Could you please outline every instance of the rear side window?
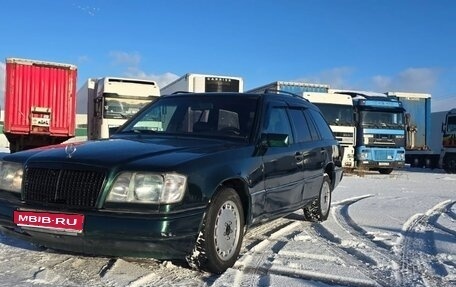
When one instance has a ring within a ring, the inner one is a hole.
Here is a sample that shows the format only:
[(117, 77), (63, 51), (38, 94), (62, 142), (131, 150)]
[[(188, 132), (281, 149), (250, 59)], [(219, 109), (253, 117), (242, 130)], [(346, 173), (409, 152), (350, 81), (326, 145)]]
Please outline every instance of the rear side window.
[(334, 136), (330, 128), (322, 115), (317, 111), (310, 109), (309, 109), (312, 116), (318, 129), (320, 134), (323, 139), (334, 139)]
[(307, 110), (305, 110), (304, 113), (306, 119), (310, 130), (311, 135), (313, 140), (320, 140), (321, 138), (321, 137), (315, 125), (315, 121), (310, 114), (311, 113)]
[(296, 142), (307, 142), (312, 140), (311, 132), (308, 124), (308, 120), (305, 117), (302, 109), (289, 109), (291, 118), (295, 130), (296, 138)]

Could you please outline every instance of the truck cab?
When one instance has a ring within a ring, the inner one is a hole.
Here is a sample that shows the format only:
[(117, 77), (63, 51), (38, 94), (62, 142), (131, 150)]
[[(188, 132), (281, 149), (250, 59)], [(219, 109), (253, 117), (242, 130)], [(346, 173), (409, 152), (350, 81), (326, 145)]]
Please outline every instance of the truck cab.
[(378, 171), (383, 174), (389, 174), (396, 168), (400, 168), (404, 166), (405, 162), (405, 127), (404, 110), (401, 102), (394, 98), (390, 98), (383, 94), (371, 92), (351, 91), (336, 91), (339, 93), (349, 95), (352, 97), (355, 113), (355, 123), (357, 132), (356, 141), (355, 156), (358, 168)]
[(119, 127), (140, 110), (140, 109), (160, 96), (160, 92), (158, 86), (155, 81), (136, 79), (109, 77), (106, 77), (89, 81), (88, 91), (83, 91), (87, 93), (88, 139), (93, 139), (108, 138)]
[(346, 169), (351, 170), (356, 167), (355, 160), (356, 129), (354, 119), (354, 111), (353, 102), (351, 96), (347, 95), (332, 93), (308, 92), (304, 92), (303, 97), (308, 100), (319, 108), (324, 116), (336, 138), (339, 142), (341, 146), (342, 156), (342, 167)]
[(442, 125), (442, 130), (443, 134), (442, 143), (443, 148), (440, 157), (439, 162), (442, 168), (448, 173), (456, 173), (456, 109), (451, 109), (446, 115), (444, 123)]

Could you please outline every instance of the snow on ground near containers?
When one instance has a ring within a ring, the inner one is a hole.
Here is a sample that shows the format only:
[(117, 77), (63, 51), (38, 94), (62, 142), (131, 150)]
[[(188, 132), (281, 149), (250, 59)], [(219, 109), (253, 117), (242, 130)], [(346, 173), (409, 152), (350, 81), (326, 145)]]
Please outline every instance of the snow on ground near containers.
[(436, 170), (406, 169), (387, 175), (368, 173), (361, 175), (346, 175), (340, 185), (333, 193), (333, 205), (329, 219), (324, 224), (304, 222), (301, 211), (250, 230), (245, 238), (240, 257), (233, 268), (220, 275), (214, 275), (189, 269), (184, 262), (157, 261), (150, 259), (91, 257), (40, 249), (30, 244), (0, 234), (0, 286), (200, 286), (399, 286), (456, 286), (456, 175), (449, 175)]

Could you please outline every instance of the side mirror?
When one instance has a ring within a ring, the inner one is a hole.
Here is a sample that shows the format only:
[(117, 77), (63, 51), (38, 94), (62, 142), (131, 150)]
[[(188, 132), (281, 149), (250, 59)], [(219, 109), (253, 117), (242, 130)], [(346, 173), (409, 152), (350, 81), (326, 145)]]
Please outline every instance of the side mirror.
[(443, 122), (442, 125), (441, 130), (444, 134), (445, 133), (447, 128), (445, 124)]
[(261, 145), (267, 147), (288, 147), (289, 145), (289, 135), (287, 134), (286, 134), (265, 133), (261, 135)]

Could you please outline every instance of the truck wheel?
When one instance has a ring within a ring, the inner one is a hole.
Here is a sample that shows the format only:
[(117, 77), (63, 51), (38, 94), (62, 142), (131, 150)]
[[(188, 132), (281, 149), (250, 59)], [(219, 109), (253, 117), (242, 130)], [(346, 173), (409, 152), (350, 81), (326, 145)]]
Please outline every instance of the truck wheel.
[(205, 270), (214, 273), (221, 273), (233, 266), (236, 261), (239, 254), (243, 238), (244, 222), (244, 216), (242, 204), (239, 196), (233, 188), (223, 188), (218, 193), (210, 204), (204, 219), (202, 229), (199, 235), (192, 254), (186, 258), (189, 265), (195, 268)]
[(318, 198), (314, 200), (311, 204), (303, 208), (304, 216), (306, 221), (316, 222), (319, 221), (325, 221), (328, 217), (331, 205), (331, 182), (328, 175), (325, 173), (323, 180), (322, 186), (321, 186)]
[(16, 141), (10, 141), (9, 150), (10, 148), (10, 153), (13, 153), (18, 151), (18, 145)]
[(394, 170), (391, 168), (382, 168), (384, 169), (380, 169), (378, 170), (380, 174), (389, 174)]

